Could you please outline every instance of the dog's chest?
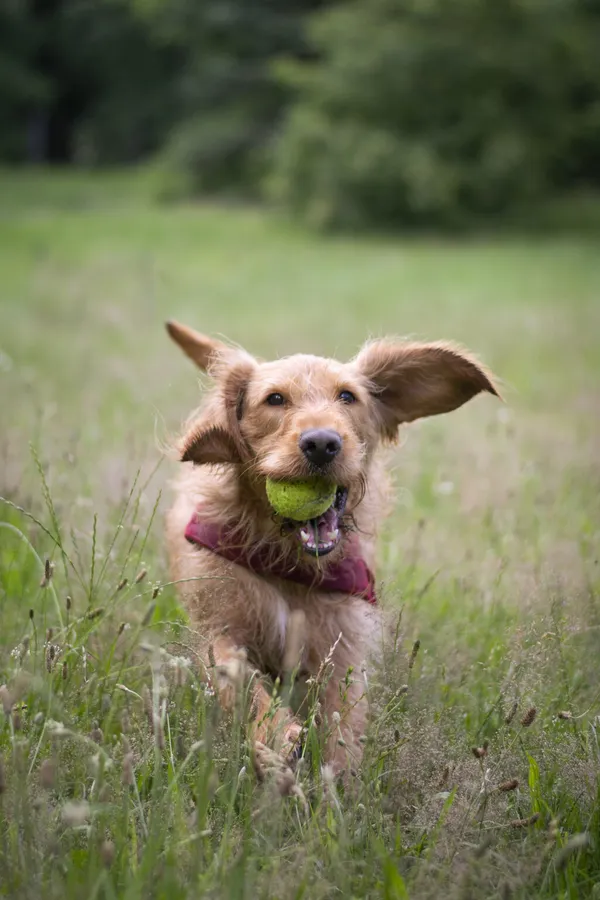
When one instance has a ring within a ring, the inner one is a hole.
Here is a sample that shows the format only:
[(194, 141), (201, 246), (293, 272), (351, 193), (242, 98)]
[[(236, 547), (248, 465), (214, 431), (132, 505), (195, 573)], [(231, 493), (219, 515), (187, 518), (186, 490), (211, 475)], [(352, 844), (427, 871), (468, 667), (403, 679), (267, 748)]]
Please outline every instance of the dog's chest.
[(290, 665), (294, 669), (299, 662), (302, 669), (308, 672), (316, 671), (335, 643), (340, 643), (346, 651), (350, 649), (355, 662), (359, 662), (368, 651), (369, 640), (378, 619), (378, 612), (373, 606), (360, 598), (333, 594), (292, 589), (288, 592), (272, 590), (262, 592), (262, 619), (265, 625), (256, 636), (257, 644), (254, 649), (263, 666), (273, 673), (282, 674), (284, 669)]

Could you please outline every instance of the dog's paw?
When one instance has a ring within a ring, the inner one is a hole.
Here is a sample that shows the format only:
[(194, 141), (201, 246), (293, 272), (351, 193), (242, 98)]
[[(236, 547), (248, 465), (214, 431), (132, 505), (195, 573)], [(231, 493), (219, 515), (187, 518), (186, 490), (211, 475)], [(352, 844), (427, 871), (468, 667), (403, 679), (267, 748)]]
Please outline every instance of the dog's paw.
[(291, 764), (295, 764), (301, 756), (303, 748), (302, 744), (303, 726), (294, 719), (285, 728), (283, 732), (282, 738), (281, 755)]
[(274, 716), (265, 716), (260, 722), (256, 723), (253, 733), (255, 741), (273, 748), (285, 759), (292, 761), (301, 755), (302, 746), (301, 741), (303, 730), (303, 726), (288, 709), (279, 709)]
[(286, 759), (278, 752), (257, 740), (253, 745), (253, 758), (254, 768), (259, 782), (271, 782), (275, 784), (278, 792), (281, 796), (287, 796), (296, 797), (304, 808), (307, 808), (307, 802), (301, 787), (296, 781), (294, 774)]

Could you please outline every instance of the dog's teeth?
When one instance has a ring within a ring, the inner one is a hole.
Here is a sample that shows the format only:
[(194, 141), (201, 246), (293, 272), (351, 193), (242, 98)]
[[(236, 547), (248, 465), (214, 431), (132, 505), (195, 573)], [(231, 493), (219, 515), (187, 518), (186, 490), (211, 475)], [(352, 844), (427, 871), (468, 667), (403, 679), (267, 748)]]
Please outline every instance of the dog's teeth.
[(336, 528), (335, 530), (327, 533), (326, 536), (331, 543), (332, 541), (332, 543), (336, 541), (339, 535), (339, 529)]
[(308, 533), (304, 529), (300, 530), (300, 535), (301, 539), (304, 543), (308, 542), (310, 537)]

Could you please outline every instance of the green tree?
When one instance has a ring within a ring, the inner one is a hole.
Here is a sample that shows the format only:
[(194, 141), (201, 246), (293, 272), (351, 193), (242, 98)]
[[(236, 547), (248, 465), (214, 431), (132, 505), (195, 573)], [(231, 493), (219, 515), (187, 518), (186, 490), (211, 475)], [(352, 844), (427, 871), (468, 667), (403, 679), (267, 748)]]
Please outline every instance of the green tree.
[(0, 157), (12, 161), (18, 161), (28, 153), (28, 139), (33, 140), (35, 136), (28, 133), (28, 111), (37, 106), (47, 104), (51, 97), (51, 83), (36, 67), (36, 55), (38, 44), (38, 33), (28, 7), (19, 0), (5, 0), (0, 6)]
[(355, 0), (315, 15), (310, 33), (319, 62), (287, 65), (280, 70), (283, 82), (296, 88), (297, 97), (276, 148), (270, 185), (272, 194), (308, 221), (323, 226), (361, 227), (427, 223), (453, 226), (471, 217), (492, 215), (513, 205), (531, 202), (546, 192), (579, 179), (600, 178), (594, 163), (600, 151), (600, 7), (595, 0), (454, 0)]
[(129, 161), (156, 150), (178, 115), (177, 93), (174, 87), (175, 72), (181, 61), (178, 50), (159, 41), (128, 0), (5, 0), (0, 6), (0, 157), (10, 160), (56, 161), (67, 162), (75, 158), (104, 163)]
[(138, 0), (163, 40), (176, 44), (186, 56), (177, 81), (178, 93), (182, 107), (182, 116), (166, 147), (165, 158), (168, 166), (182, 175), (185, 188), (191, 192), (229, 190), (254, 191), (264, 171), (266, 150), (289, 100), (289, 90), (274, 74), (273, 63), (282, 53), (298, 59), (307, 54), (304, 30), (305, 15), (322, 5), (322, 0), (288, 0), (284, 3), (273, 0), (173, 0), (165, 4), (155, 0)]

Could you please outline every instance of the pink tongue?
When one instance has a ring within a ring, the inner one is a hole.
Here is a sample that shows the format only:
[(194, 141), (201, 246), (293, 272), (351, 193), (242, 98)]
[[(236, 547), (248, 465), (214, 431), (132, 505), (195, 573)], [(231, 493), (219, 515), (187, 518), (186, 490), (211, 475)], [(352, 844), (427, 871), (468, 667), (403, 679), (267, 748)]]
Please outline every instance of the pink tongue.
[(317, 521), (317, 526), (319, 542), (324, 543), (330, 543), (331, 539), (328, 537), (328, 533), (336, 530), (338, 523), (338, 512), (331, 506)]

